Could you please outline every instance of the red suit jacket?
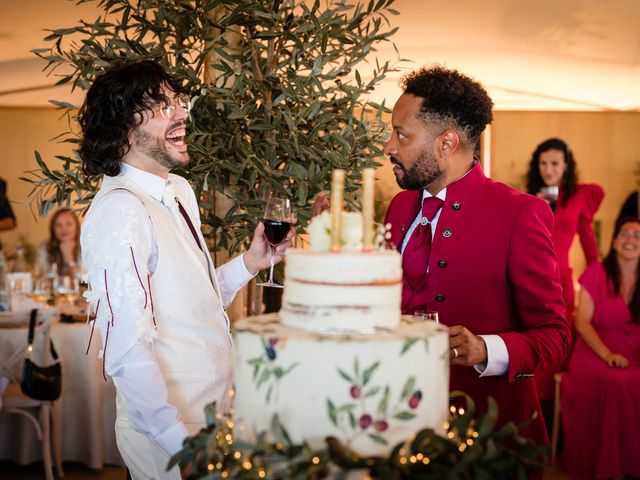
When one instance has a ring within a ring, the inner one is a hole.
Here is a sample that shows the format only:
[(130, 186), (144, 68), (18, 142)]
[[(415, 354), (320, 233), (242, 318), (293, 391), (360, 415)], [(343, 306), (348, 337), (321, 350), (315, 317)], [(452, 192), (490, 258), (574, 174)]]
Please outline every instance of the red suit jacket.
[[(451, 390), (462, 390), (473, 398), (481, 411), (486, 411), (486, 396), (493, 396), (499, 404), (499, 425), (511, 420), (518, 424), (530, 420), (536, 411), (539, 417), (522, 433), (541, 444), (549, 444), (542, 418), (533, 375), (541, 367), (562, 361), (569, 351), (570, 332), (566, 318), (556, 258), (552, 241), (553, 215), (548, 205), (540, 199), (520, 192), (485, 177), (477, 163), (467, 175), (447, 187), (446, 197), (436, 229), (430, 256), (428, 280), (403, 303), (403, 312), (410, 314), (416, 309), (424, 308), (438, 311), (441, 324), (466, 326), (473, 334), (499, 334), (505, 343), (509, 354), (508, 374), (481, 378), (474, 368), (454, 366), (450, 369)], [(392, 199), (384, 221), (392, 224), (391, 241), (399, 247), (407, 231), (421, 208), (422, 190), (401, 192)]]

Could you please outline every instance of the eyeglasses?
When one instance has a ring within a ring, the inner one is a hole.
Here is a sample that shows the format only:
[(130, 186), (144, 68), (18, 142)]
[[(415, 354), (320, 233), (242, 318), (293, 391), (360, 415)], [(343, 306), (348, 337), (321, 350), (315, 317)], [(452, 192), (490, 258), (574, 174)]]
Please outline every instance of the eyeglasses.
[(632, 232), (627, 230), (623, 230), (618, 233), (618, 237), (623, 238), (633, 238), (637, 240), (640, 240), (640, 231), (634, 231)]
[(161, 115), (165, 118), (170, 118), (174, 112), (178, 108), (182, 108), (188, 115), (192, 109), (191, 100), (186, 94), (179, 94), (171, 101), (164, 100), (160, 102), (158, 108)]

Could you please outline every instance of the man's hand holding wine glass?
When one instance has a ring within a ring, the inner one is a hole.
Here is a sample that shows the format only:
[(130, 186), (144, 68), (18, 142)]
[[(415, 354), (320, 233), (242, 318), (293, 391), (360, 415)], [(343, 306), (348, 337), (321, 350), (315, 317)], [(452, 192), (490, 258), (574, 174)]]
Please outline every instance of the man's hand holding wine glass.
[[(244, 261), (247, 268), (250, 273), (255, 274), (259, 271), (265, 269), (270, 268), (271, 262), (271, 247), (267, 239), (264, 234), (265, 230), (264, 222), (260, 222), (256, 229), (249, 249), (244, 256)], [(279, 263), (284, 257), (285, 250), (291, 245), (291, 240), (295, 234), (294, 229), (290, 229), (284, 241), (275, 248), (273, 258), (275, 264)]]
[(248, 270), (254, 275), (260, 269), (269, 268), (269, 280), (256, 285), (263, 286), (284, 288), (273, 280), (274, 265), (281, 261), (295, 231), (291, 227), (296, 221), (295, 214), (292, 209), (290, 199), (271, 195), (267, 200), (262, 221), (256, 229), (252, 243), (244, 258)]

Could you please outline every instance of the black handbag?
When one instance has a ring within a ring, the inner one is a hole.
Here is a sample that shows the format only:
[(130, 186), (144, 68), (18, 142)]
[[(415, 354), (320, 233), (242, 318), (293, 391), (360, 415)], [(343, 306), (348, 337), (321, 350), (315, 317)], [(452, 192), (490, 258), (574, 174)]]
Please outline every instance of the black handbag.
[(24, 394), (36, 400), (51, 401), (58, 399), (60, 397), (62, 384), (62, 371), (58, 356), (52, 341), (50, 339), (50, 351), (55, 363), (46, 367), (37, 366), (30, 358), (33, 348), (34, 333), (37, 314), (37, 309), (31, 310), (28, 337), (28, 344), (26, 356), (24, 363), (21, 384), (21, 389)]

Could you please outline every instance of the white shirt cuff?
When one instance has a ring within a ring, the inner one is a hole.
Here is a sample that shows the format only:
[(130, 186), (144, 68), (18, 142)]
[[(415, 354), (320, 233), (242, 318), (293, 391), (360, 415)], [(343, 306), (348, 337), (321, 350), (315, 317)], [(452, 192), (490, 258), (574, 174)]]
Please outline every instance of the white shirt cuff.
[(238, 278), (243, 278), (243, 283), (246, 283), (256, 276), (258, 272), (254, 274), (253, 274), (248, 270), (244, 261), (244, 257), (245, 253), (243, 253), (235, 259), (234, 260), (242, 258), (242, 262), (238, 262), (242, 267), (243, 268), (237, 267), (238, 268), (237, 272)]
[(244, 262), (244, 253), (230, 260), (222, 266), (217, 269), (217, 272), (222, 300), (225, 307), (229, 305), (239, 290), (247, 284), (254, 276), (248, 270)]
[(508, 350), (504, 341), (499, 335), (479, 335), (485, 342), (487, 353), (487, 360), (486, 364), (478, 364), (474, 365), (475, 370), (480, 373), (480, 377), (495, 376), (503, 375), (507, 373), (509, 365), (509, 355)]
[(189, 434), (183, 423), (179, 421), (162, 432), (155, 435), (155, 440), (161, 448), (171, 456), (172, 456), (179, 451), (182, 450), (183, 441)]

